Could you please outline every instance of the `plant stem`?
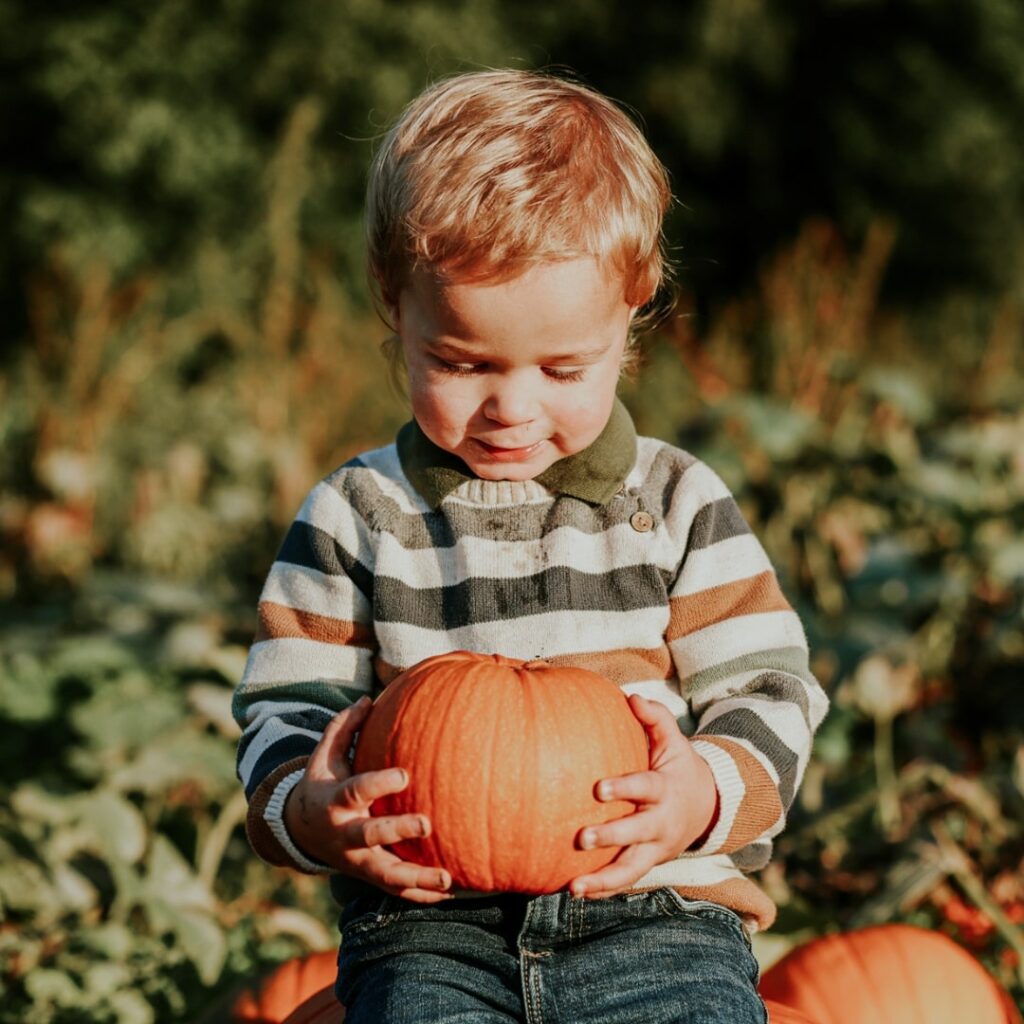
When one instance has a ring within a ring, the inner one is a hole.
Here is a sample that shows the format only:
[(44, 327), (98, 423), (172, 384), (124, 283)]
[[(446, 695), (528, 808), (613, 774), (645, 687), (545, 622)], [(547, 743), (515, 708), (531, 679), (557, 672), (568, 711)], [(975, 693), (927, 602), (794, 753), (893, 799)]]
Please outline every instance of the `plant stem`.
[(247, 808), (245, 793), (238, 789), (222, 808), (215, 822), (206, 837), (198, 857), (197, 874), (211, 892), (227, 845), (236, 826), (244, 820)]

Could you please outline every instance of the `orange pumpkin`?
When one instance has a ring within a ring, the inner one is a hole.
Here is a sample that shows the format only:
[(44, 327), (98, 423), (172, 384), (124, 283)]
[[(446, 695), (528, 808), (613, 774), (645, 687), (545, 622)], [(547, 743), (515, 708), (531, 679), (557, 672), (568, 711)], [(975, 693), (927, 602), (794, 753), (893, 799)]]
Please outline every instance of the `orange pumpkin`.
[(635, 806), (627, 801), (599, 802), (593, 793), (598, 780), (649, 768), (647, 736), (617, 685), (587, 670), (460, 651), (426, 659), (396, 678), (380, 695), (361, 731), (353, 763), (356, 773), (399, 766), (408, 770), (408, 788), (374, 802), (372, 812), (380, 816), (420, 811), (433, 823), (430, 836), (396, 843), (394, 851), (405, 860), (447, 868), (455, 886), (482, 891), (553, 892), (564, 888), (571, 879), (604, 866), (616, 856), (619, 848), (577, 849), (575, 840), (580, 829), (630, 814)]
[[(330, 950), (292, 959), (283, 963), (262, 980), (241, 993), (233, 1004), (230, 1019), (232, 1024), (281, 1024), (307, 999), (325, 989), (332, 991), (337, 974), (337, 950)], [(340, 1013), (341, 1007), (335, 1000), (335, 1005)]]
[(929, 1024), (1020, 1024), (1021, 1018), (1004, 991), (969, 953), (943, 934), (903, 924), (886, 924), (812, 940), (791, 951), (763, 975), (760, 986), (761, 995), (795, 1008), (823, 1024), (911, 1024), (918, 1021)]
[(341, 1024), (345, 1016), (345, 1010), (334, 996), (333, 985), (320, 991), (307, 999), (300, 1005), (285, 1019), (284, 1024)]
[(769, 999), (764, 1000), (768, 1015), (769, 1024), (819, 1024), (794, 1008)]

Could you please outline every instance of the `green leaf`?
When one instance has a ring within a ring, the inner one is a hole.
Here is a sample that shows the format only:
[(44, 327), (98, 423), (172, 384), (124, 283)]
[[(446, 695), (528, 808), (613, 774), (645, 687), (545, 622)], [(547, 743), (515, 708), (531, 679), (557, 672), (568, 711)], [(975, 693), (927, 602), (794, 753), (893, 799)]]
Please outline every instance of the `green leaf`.
[(26, 990), (34, 1002), (52, 1006), (70, 1007), (81, 1006), (82, 991), (70, 975), (60, 970), (40, 967), (27, 974), (24, 982)]
[(145, 884), (146, 898), (155, 905), (167, 900), (177, 907), (207, 910), (212, 909), (214, 902), (212, 894), (178, 850), (164, 835), (158, 833), (154, 836), (148, 860)]
[(147, 835), (147, 826), (141, 814), (132, 803), (117, 793), (106, 789), (84, 796), (78, 805), (81, 820), (91, 833), (97, 849), (110, 858), (133, 864), (141, 859), (145, 850)]
[(130, 990), (122, 990), (111, 995), (109, 1003), (116, 1016), (117, 1024), (153, 1024), (156, 1018), (154, 1009), (146, 1001), (140, 993)]

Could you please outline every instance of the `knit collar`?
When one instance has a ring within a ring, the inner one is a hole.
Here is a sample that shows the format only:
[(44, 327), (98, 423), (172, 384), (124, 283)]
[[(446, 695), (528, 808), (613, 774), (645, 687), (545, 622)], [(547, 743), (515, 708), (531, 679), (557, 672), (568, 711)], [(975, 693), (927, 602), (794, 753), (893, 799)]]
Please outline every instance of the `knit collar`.
[[(601, 433), (586, 449), (557, 461), (535, 478), (550, 491), (581, 499), (593, 505), (604, 505), (621, 488), (636, 459), (636, 433), (630, 414), (617, 398), (609, 419)], [(417, 491), (435, 510), (447, 495), (474, 476), (463, 460), (433, 444), (413, 418), (400, 429), (396, 441), (398, 454), (404, 473)]]

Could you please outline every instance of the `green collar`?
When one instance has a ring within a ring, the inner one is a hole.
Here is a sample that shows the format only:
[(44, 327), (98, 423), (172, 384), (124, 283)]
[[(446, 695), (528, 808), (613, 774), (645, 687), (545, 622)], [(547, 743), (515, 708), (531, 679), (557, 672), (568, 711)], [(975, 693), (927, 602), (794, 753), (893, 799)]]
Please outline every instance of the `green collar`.
[[(636, 433), (631, 417), (621, 401), (616, 399), (609, 419), (601, 433), (589, 447), (554, 463), (535, 478), (552, 492), (575, 497), (594, 505), (603, 505), (620, 489), (636, 459)], [(396, 441), (398, 454), (404, 473), (421, 496), (436, 510), (444, 498), (473, 475), (462, 460), (434, 444), (413, 419), (400, 429)]]

